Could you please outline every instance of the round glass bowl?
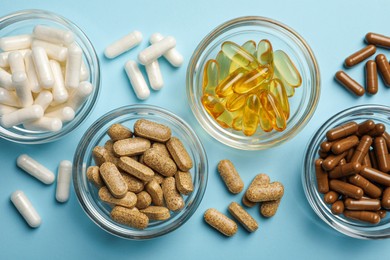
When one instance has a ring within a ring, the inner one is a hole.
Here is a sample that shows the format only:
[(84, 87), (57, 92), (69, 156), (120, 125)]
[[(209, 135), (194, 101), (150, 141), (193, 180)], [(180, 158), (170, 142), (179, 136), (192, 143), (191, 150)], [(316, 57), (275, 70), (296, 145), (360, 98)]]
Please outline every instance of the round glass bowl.
[(373, 120), (376, 123), (383, 123), (390, 130), (390, 107), (378, 105), (361, 105), (344, 110), (333, 116), (321, 126), (311, 139), (307, 147), (303, 161), (302, 180), (303, 188), (309, 203), (315, 212), (323, 221), (336, 230), (342, 233), (352, 237), (364, 239), (373, 239), (390, 238), (390, 213), (376, 225), (366, 223), (346, 218), (342, 215), (334, 215), (331, 211), (330, 206), (323, 201), (323, 194), (318, 192), (314, 162), (319, 157), (318, 152), (320, 145), (326, 138), (327, 131), (345, 123), (352, 121), (359, 123), (369, 119)]
[[(316, 108), (320, 94), (320, 74), (317, 62), (311, 49), (304, 39), (292, 29), (282, 23), (263, 17), (249, 16), (234, 19), (226, 22), (216, 28), (205, 37), (200, 43), (194, 52), (190, 61), (187, 71), (187, 95), (190, 106), (195, 116), (201, 125), (212, 137), (225, 144), (232, 147), (245, 150), (258, 150), (270, 148), (283, 142), (293, 137), (305, 126), (312, 116)], [(203, 70), (206, 62), (210, 59), (214, 59), (221, 48), (222, 43), (226, 41), (232, 41), (240, 45), (249, 40), (253, 40), (257, 42), (263, 39), (268, 39), (271, 43), (274, 50), (280, 49), (286, 52), (295, 64), (302, 77), (302, 85), (296, 89), (295, 94), (292, 98), (289, 98), (290, 106), (290, 117), (287, 122), (287, 128), (282, 132), (272, 131), (267, 133), (262, 131), (258, 131), (252, 136), (245, 136), (242, 132), (223, 128), (208, 114), (201, 103)]]
[[(76, 150), (73, 165), (73, 182), (78, 199), (82, 207), (89, 217), (100, 227), (110, 233), (123, 238), (139, 240), (158, 237), (173, 231), (185, 223), (191, 217), (198, 207), (203, 197), (206, 188), (208, 173), (208, 165), (206, 153), (199, 139), (196, 134), (189, 125), (180, 118), (172, 113), (159, 107), (147, 105), (133, 105), (116, 109), (106, 114), (97, 120), (86, 132), (82, 138)], [(172, 136), (178, 137), (185, 146), (193, 161), (193, 167), (190, 171), (193, 177), (194, 191), (187, 196), (184, 196), (185, 206), (180, 212), (171, 213), (171, 218), (165, 221), (151, 221), (146, 229), (139, 230), (117, 223), (110, 218), (110, 214), (111, 208), (106, 204), (101, 202), (98, 196), (98, 190), (93, 184), (89, 182), (86, 176), (86, 170), (90, 165), (94, 165), (92, 157), (92, 151), (95, 146), (99, 145), (104, 146), (104, 144), (109, 138), (106, 133), (109, 127), (115, 123), (120, 123), (132, 129), (135, 121), (142, 118), (166, 125), (172, 130)]]
[(97, 100), (100, 89), (100, 68), (98, 58), (92, 44), (83, 31), (72, 22), (65, 18), (56, 14), (47, 11), (37, 10), (23, 10), (25, 11), (16, 12), (0, 18), (0, 38), (3, 37), (22, 34), (28, 34), (32, 33), (34, 26), (39, 24), (46, 25), (57, 28), (69, 30), (73, 32), (75, 36), (75, 40), (83, 51), (83, 59), (86, 66), (89, 71), (89, 77), (87, 80), (92, 83), (94, 89), (86, 102), (76, 112), (75, 118), (71, 121), (64, 124), (61, 130), (57, 132), (36, 131), (26, 130), (21, 126), (17, 126), (10, 128), (5, 128), (0, 125), (0, 137), (17, 143), (34, 144), (50, 142), (59, 139), (75, 129), (85, 120), (92, 110)]

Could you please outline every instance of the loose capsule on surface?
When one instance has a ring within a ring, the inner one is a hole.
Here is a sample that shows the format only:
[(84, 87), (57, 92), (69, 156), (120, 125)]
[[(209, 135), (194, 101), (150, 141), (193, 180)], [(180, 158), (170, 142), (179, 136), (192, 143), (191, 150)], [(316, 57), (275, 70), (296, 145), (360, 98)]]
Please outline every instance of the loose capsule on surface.
[(334, 180), (330, 180), (329, 185), (331, 190), (335, 191), (341, 194), (351, 197), (355, 199), (361, 199), (364, 193), (362, 189), (359, 187), (342, 181), (333, 179)]
[(379, 34), (370, 32), (366, 34), (365, 39), (367, 43), (382, 47), (386, 48), (390, 48), (390, 38), (386, 36)]
[(251, 201), (247, 199), (246, 195), (245, 193), (242, 197), (242, 200), (241, 201), (244, 206), (249, 207), (250, 207), (250, 208), (255, 206), (257, 203), (253, 202), (251, 202)]
[(237, 203), (236, 202), (232, 202), (228, 207), (228, 209), (231, 215), (242, 224), (242, 225), (247, 231), (252, 232), (256, 231), (258, 228), (258, 224), (254, 218), (243, 208)]
[(360, 221), (367, 222), (373, 224), (378, 224), (380, 221), (380, 217), (377, 213), (369, 211), (361, 211), (345, 210), (343, 213), (345, 217)]
[(143, 213), (141, 213), (138, 209), (134, 208), (128, 208), (120, 206), (115, 206), (111, 212), (110, 214), (112, 219), (117, 222), (134, 228), (140, 229), (144, 229), (148, 226), (149, 222), (149, 220), (147, 216)]
[(70, 161), (64, 160), (62, 162), (61, 160), (58, 170), (57, 180), (56, 195), (56, 200), (59, 202), (63, 202), (61, 203), (68, 201), (70, 193), (70, 188), (72, 173), (72, 164)]
[(126, 182), (124, 181), (122, 176), (115, 164), (114, 164), (110, 162), (104, 162), (100, 167), (100, 171), (101, 177), (106, 185), (110, 192), (114, 197), (119, 199), (124, 197), (127, 193), (128, 189)]
[(141, 192), (137, 194), (137, 202), (135, 206), (137, 208), (140, 210), (144, 209), (150, 206), (152, 202), (152, 198), (150, 194), (149, 193), (145, 191), (141, 191)]
[(41, 164), (25, 154), (21, 154), (17, 159), (17, 166), (19, 167), (32, 176), (36, 178), (45, 184), (51, 184), (55, 181), (55, 176), (53, 172), (48, 169)]
[(117, 164), (119, 168), (128, 173), (141, 180), (146, 182), (151, 181), (154, 175), (154, 174), (153, 170), (148, 167), (129, 157), (120, 157), (118, 164)]
[(166, 146), (169, 152), (180, 170), (184, 172), (188, 171), (193, 167), (193, 163), (191, 158), (183, 144), (179, 139), (175, 137), (171, 137), (166, 143)]
[(335, 75), (336, 80), (343, 86), (348, 90), (354, 94), (358, 96), (360, 96), (364, 95), (365, 91), (363, 87), (353, 79), (346, 73), (343, 71), (338, 71)]
[(194, 190), (191, 173), (189, 172), (185, 172), (179, 171), (175, 174), (176, 186), (177, 190), (182, 194), (184, 195), (188, 195), (190, 193)]
[(135, 122), (134, 127), (134, 131), (135, 135), (159, 142), (164, 142), (168, 141), (171, 137), (171, 129), (168, 127), (162, 124), (157, 123), (149, 120), (144, 119), (140, 119)]
[(361, 62), (367, 58), (373, 55), (376, 51), (376, 47), (373, 45), (369, 45), (349, 56), (345, 59), (345, 66), (349, 68)]
[(381, 196), (382, 192), (382, 190), (377, 186), (366, 179), (362, 176), (358, 174), (356, 174), (349, 177), (348, 180), (351, 184), (355, 185), (363, 189), (364, 193), (372, 198), (378, 198)]
[(244, 184), (239, 174), (230, 160), (221, 160), (218, 165), (218, 171), (228, 189), (231, 193), (236, 194), (242, 191), (244, 187)]
[(160, 63), (156, 60), (146, 65), (145, 66), (145, 67), (147, 74), (149, 80), (150, 86), (153, 90), (159, 90), (163, 87), (164, 83), (162, 75), (159, 64)]
[(373, 95), (377, 93), (378, 91), (378, 81), (377, 66), (375, 61), (371, 60), (368, 60), (365, 66), (366, 76), (366, 90), (368, 93)]
[(125, 70), (128, 77), (135, 93), (138, 99), (143, 100), (147, 99), (150, 95), (150, 91), (148, 86), (136, 62), (132, 60), (129, 60), (125, 65)]
[(151, 144), (149, 140), (144, 138), (136, 137), (132, 138), (129, 138), (120, 140), (115, 142), (113, 146), (113, 150), (116, 155), (119, 156), (131, 156), (138, 155), (143, 153), (150, 148)]
[(381, 201), (378, 199), (366, 199), (366, 198), (358, 200), (350, 199), (352, 198), (346, 198), (344, 202), (345, 208), (349, 210), (362, 210), (375, 211), (380, 210), (381, 206)]
[(178, 211), (182, 209), (185, 205), (184, 199), (182, 197), (178, 192), (176, 188), (176, 185), (174, 177), (167, 177), (163, 182), (161, 187), (162, 187), (163, 194), (165, 201), (166, 204), (168, 208), (169, 209), (173, 211)]
[[(257, 187), (264, 187), (268, 185), (270, 183), (270, 179), (268, 175), (263, 173), (261, 174), (257, 174), (253, 179), (247, 190), (247, 191), (250, 189), (254, 189)], [(247, 192), (242, 196), (245, 197), (245, 201), (248, 201), (245, 203), (243, 204), (249, 207), (253, 207), (256, 203), (249, 200), (246, 195), (247, 193)], [(244, 197), (243, 200), (244, 202)]]
[(164, 203), (164, 196), (163, 191), (161, 187), (155, 180), (152, 180), (146, 184), (145, 189), (151, 197), (152, 199), (153, 204), (156, 206), (162, 206)]
[(170, 213), (168, 208), (160, 206), (150, 206), (148, 207), (139, 211), (143, 213), (150, 219), (148, 220), (156, 220), (161, 221), (166, 220), (170, 218)]
[[(168, 61), (172, 66), (179, 67), (182, 65), (183, 61), (184, 60), (182, 55), (178, 52), (176, 48), (172, 48), (168, 50), (162, 55), (168, 60)], [(150, 39), (150, 43), (153, 44), (154, 44), (162, 40), (163, 40), (164, 37), (159, 33), (155, 33), (151, 35)]]
[(263, 217), (267, 217), (268, 218), (274, 216), (276, 213), (278, 208), (281, 201), (281, 199), (277, 199), (279, 200), (269, 201), (265, 201), (261, 203), (260, 208), (260, 213)]
[(167, 177), (174, 176), (177, 171), (177, 167), (174, 161), (170, 158), (162, 155), (158, 153), (158, 151), (152, 148), (145, 151), (143, 158), (143, 162), (148, 166), (162, 175)]
[(143, 36), (142, 38), (142, 33), (138, 31), (134, 31), (124, 36), (118, 40), (107, 46), (104, 52), (105, 56), (110, 59), (112, 59), (135, 47), (136, 46), (141, 43)]
[(120, 198), (117, 198), (113, 196), (112, 195), (106, 186), (100, 188), (98, 193), (99, 197), (102, 201), (112, 205), (117, 205), (129, 208), (131, 208), (135, 206), (137, 202), (137, 196), (132, 192), (127, 192), (124, 197)]
[(236, 223), (225, 215), (218, 211), (218, 210), (212, 208), (207, 210), (204, 214), (204, 218), (206, 222), (207, 223), (214, 228), (224, 235), (227, 236), (232, 236), (236, 233), (238, 228)]
[(23, 191), (17, 190), (11, 194), (11, 201), (30, 227), (35, 228), (39, 227), (41, 224), (41, 218), (35, 209), (30, 201), (24, 193)]
[(145, 49), (138, 54), (138, 59), (141, 64), (145, 65), (149, 64), (155, 60), (156, 60), (168, 51), (176, 46), (176, 39), (171, 36), (167, 36), (161, 40), (156, 42)]
[(390, 87), (390, 68), (388, 60), (385, 55), (381, 54), (378, 54), (375, 59), (376, 64), (384, 82), (387, 87)]
[(248, 189), (246, 193), (247, 198), (251, 201), (254, 202), (272, 201), (280, 199), (283, 195), (284, 193), (284, 189), (283, 185), (279, 182), (274, 182), (272, 183), (271, 183), (266, 186), (256, 186), (249, 188)]
[(98, 188), (99, 188), (105, 185), (100, 175), (99, 168), (98, 166), (89, 166), (87, 169), (87, 179), (91, 182)]

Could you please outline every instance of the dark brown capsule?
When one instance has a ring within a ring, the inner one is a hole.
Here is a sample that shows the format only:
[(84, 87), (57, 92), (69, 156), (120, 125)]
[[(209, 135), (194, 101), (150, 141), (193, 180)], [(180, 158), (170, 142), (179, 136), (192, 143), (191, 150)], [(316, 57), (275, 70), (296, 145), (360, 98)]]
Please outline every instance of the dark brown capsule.
[(384, 190), (381, 202), (382, 207), (386, 209), (390, 209), (390, 187), (388, 187)]
[(362, 189), (361, 188), (351, 184), (338, 180), (332, 179), (334, 180), (330, 180), (329, 183), (330, 190), (332, 190), (349, 197), (356, 199), (361, 199), (364, 193)]
[(321, 159), (317, 159), (315, 162), (315, 167), (317, 184), (318, 190), (319, 192), (324, 194), (328, 192), (329, 191), (329, 187), (328, 176), (327, 172), (323, 170), (322, 166), (323, 160)]
[(370, 168), (365, 166), (361, 169), (360, 174), (361, 175), (369, 180), (388, 187), (390, 186), (390, 175), (373, 168)]
[(370, 157), (368, 151), (366, 155), (363, 159), (362, 166), (372, 167)]
[(324, 202), (328, 204), (331, 204), (335, 202), (339, 198), (339, 194), (337, 192), (333, 191), (331, 191), (327, 192), (324, 196)]
[(329, 153), (327, 152), (325, 152), (321, 150), (319, 150), (318, 153), (320, 157), (320, 158), (324, 159), (324, 158), (328, 157)]
[(379, 187), (372, 183), (362, 176), (358, 174), (357, 174), (349, 177), (348, 180), (351, 184), (355, 185), (363, 189), (364, 193), (372, 198), (378, 198), (381, 196), (382, 192), (382, 191)]
[(378, 169), (383, 172), (388, 172), (390, 169), (390, 164), (388, 160), (388, 151), (386, 143), (384, 138), (382, 137), (376, 137), (374, 141), (374, 149), (376, 157), (378, 164)]
[(370, 32), (366, 34), (365, 39), (367, 43), (371, 44), (385, 48), (390, 48), (390, 37), (385, 36), (380, 34)]
[(347, 154), (345, 158), (347, 162), (351, 162), (353, 156), (355, 152), (355, 148), (350, 148), (347, 152)]
[(376, 50), (376, 47), (373, 45), (369, 45), (365, 47), (349, 56), (345, 59), (345, 66), (348, 68), (353, 66), (361, 62), (372, 55), (375, 54)]
[(325, 152), (329, 152), (331, 149), (334, 142), (326, 141), (325, 141), (321, 143), (320, 147), (321, 151)]
[(343, 160), (342, 158), (337, 166), (341, 166), (347, 164), (347, 162), (345, 158), (343, 158)]
[(354, 174), (358, 174), (360, 171), (362, 167), (360, 163), (356, 162), (353, 162), (349, 163), (335, 167), (332, 171), (329, 172), (329, 178), (333, 178), (332, 179), (336, 178), (340, 178), (346, 176), (348, 176)]
[(329, 141), (333, 141), (342, 138), (347, 137), (347, 136), (355, 134), (358, 129), (358, 124), (355, 122), (350, 122), (345, 124), (344, 124), (327, 131), (326, 136)]
[(375, 122), (372, 120), (366, 120), (358, 125), (357, 135), (362, 136), (370, 131), (375, 128)]
[(358, 96), (360, 96), (364, 95), (365, 91), (363, 87), (353, 79), (347, 74), (343, 71), (338, 71), (335, 75), (336, 80), (343, 86), (348, 90), (354, 94)]
[(381, 203), (379, 199), (365, 199), (355, 200), (350, 198), (346, 198), (344, 202), (345, 208), (349, 209), (350, 210), (362, 210), (375, 211), (380, 210), (381, 206)]
[(387, 147), (388, 150), (390, 150), (390, 135), (389, 133), (385, 131), (382, 135), (382, 136), (385, 140)]
[(347, 152), (344, 152), (344, 153), (337, 155), (331, 154), (326, 157), (323, 161), (322, 163), (322, 167), (324, 170), (329, 171), (333, 169), (339, 164), (340, 160), (344, 158), (347, 154)]
[(376, 158), (374, 150), (370, 150), (369, 153), (371, 164), (372, 165), (371, 168), (378, 169), (377, 159)]
[(369, 150), (372, 143), (372, 139), (370, 136), (366, 135), (364, 135), (361, 139), (358, 145), (355, 150), (353, 155), (351, 159), (351, 162), (357, 162), (362, 163), (364, 158), (367, 154)]
[(378, 84), (377, 67), (376, 62), (372, 60), (368, 60), (365, 67), (366, 71), (366, 91), (370, 94), (376, 94), (378, 91)]
[(380, 217), (382, 219), (386, 217), (387, 213), (387, 211), (385, 210), (380, 210), (376, 212)]
[(350, 149), (355, 146), (358, 145), (359, 141), (359, 138), (355, 135), (353, 135), (334, 142), (331, 149), (334, 154), (339, 154)]
[(374, 224), (378, 224), (380, 221), (380, 217), (377, 213), (369, 211), (359, 211), (345, 210), (343, 214), (344, 214), (345, 217), (353, 219)]
[(334, 202), (331, 207), (331, 210), (333, 214), (338, 215), (343, 213), (344, 211), (344, 202), (341, 200), (337, 200), (339, 201)]
[(378, 69), (386, 86), (389, 87), (390, 87), (390, 66), (388, 61), (385, 55), (383, 54), (378, 54), (375, 59)]
[(380, 123), (376, 124), (374, 128), (366, 134), (372, 137), (375, 137), (380, 136), (385, 132), (386, 128), (384, 124)]

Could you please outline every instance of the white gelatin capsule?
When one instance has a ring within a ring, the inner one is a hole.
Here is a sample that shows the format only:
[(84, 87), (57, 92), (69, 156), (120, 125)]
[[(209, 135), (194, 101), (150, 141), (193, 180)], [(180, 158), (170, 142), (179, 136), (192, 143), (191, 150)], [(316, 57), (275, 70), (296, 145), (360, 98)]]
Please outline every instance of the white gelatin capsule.
[(25, 55), (24, 57), (26, 73), (29, 80), (31, 90), (33, 93), (37, 93), (41, 92), (42, 89), (38, 81), (34, 63), (32, 57), (31, 51), (28, 51)]
[(80, 81), (85, 81), (89, 79), (90, 73), (89, 75), (89, 70), (84, 61), (85, 60), (82, 60), (80, 72)]
[(71, 162), (67, 160), (63, 160), (62, 162), (61, 160), (58, 170), (57, 180), (56, 195), (56, 200), (59, 202), (63, 203), (67, 201), (68, 201), (70, 193), (70, 188), (72, 172), (72, 164)]
[(56, 118), (60, 119), (64, 124), (64, 122), (68, 122), (74, 119), (75, 115), (75, 112), (71, 107), (67, 106), (65, 107), (61, 107), (59, 108), (46, 113), (45, 114), (44, 116), (49, 117)]
[(43, 116), (44, 112), (41, 106), (37, 105), (32, 105), (32, 106), (20, 109), (17, 110), (11, 113), (4, 115), (0, 118), (0, 123), (2, 126), (7, 128), (18, 125), (25, 122), (37, 120)]
[(75, 111), (76, 111), (85, 103), (87, 99), (93, 91), (93, 87), (91, 83), (87, 81), (82, 81), (84, 82), (80, 82), (78, 88), (77, 88), (73, 91), (69, 97), (68, 101), (65, 104), (65, 106), (69, 106), (70, 107)]
[(63, 62), (66, 60), (67, 56), (67, 48), (59, 45), (44, 41), (38, 40), (33, 40), (32, 43), (32, 48), (35, 47), (40, 47), (44, 48), (49, 58), (52, 59), (62, 62)]
[(41, 224), (41, 218), (26, 195), (22, 192), (22, 191), (18, 190), (11, 194), (11, 200), (14, 205), (18, 211), (22, 216), (30, 227), (35, 228), (39, 227)]
[[(0, 52), (0, 67), (6, 68), (4, 67), (9, 67), (9, 62), (8, 58), (9, 54), (13, 51), (8, 51), (10, 52)], [(24, 56), (26, 52), (30, 51), (30, 49), (25, 49), (21, 50), (18, 50), (18, 52), (22, 54)]]
[(30, 48), (31, 44), (32, 38), (31, 34), (25, 34), (21, 35), (11, 36), (0, 38), (0, 48), (4, 51), (10, 51), (22, 49)]
[[(176, 48), (172, 48), (164, 53), (163, 55), (168, 61), (172, 66), (179, 67), (182, 65), (183, 61), (184, 60), (182, 55), (178, 52)], [(153, 44), (154, 44), (160, 41), (164, 38), (160, 33), (155, 33), (151, 35), (150, 39), (150, 43)]]
[(67, 45), (71, 44), (74, 40), (74, 35), (72, 32), (68, 30), (64, 30), (43, 25), (36, 25), (33, 31), (33, 35), (35, 38), (57, 44), (62, 44)]
[(55, 178), (55, 177), (54, 173), (41, 164), (36, 161), (27, 155), (25, 154), (21, 154), (17, 159), (17, 166), (24, 170), (25, 171), (32, 176), (39, 180), (45, 184), (50, 184), (54, 182)]
[(43, 90), (45, 91), (40, 92), (37, 97), (36, 97), (34, 101), (34, 105), (38, 105), (42, 107), (44, 111), (45, 110), (46, 110), (52, 101), (53, 100), (53, 96), (51, 92), (47, 90)]
[(17, 110), (17, 108), (5, 105), (0, 104), (0, 116), (11, 113)]
[(3, 88), (0, 88), (0, 104), (6, 105), (14, 107), (21, 107), (21, 104), (15, 92), (13, 91), (7, 90)]
[(61, 130), (63, 125), (61, 120), (59, 118), (47, 117), (43, 116), (37, 120), (24, 123), (23, 126), (25, 129), (33, 131), (43, 131), (56, 132), (60, 130)]
[(176, 45), (176, 41), (173, 37), (169, 36), (168, 36), (163, 39), (148, 47), (139, 53), (138, 58), (139, 62), (144, 65), (148, 64), (156, 60), (169, 50), (175, 47)]
[(12, 83), (12, 78), (10, 73), (9, 73), (5, 70), (1, 68), (0, 69), (0, 87), (9, 90), (13, 90), (14, 88), (13, 84)]
[(80, 82), (80, 75), (82, 59), (82, 51), (80, 47), (76, 44), (72, 44), (72, 45), (68, 47), (68, 51), (66, 67), (65, 76), (65, 86), (68, 88), (77, 88)]
[(9, 66), (10, 68), (11, 74), (13, 74), (17, 72), (25, 72), (25, 66), (24, 59), (23, 55), (19, 52), (18, 51), (14, 51), (10, 53), (8, 57)]
[(37, 72), (38, 80), (42, 88), (49, 89), (53, 87), (54, 83), (54, 78), (51, 70), (50, 65), (45, 49), (41, 47), (33, 47), (32, 50), (32, 56), (36, 71)]
[(12, 74), (12, 81), (15, 87), (16, 94), (19, 99), (20, 102), (23, 107), (27, 107), (32, 105), (34, 101), (33, 98), (29, 83), (29, 81), (25, 72), (21, 72), (19, 71)]
[(146, 65), (145, 66), (151, 88), (155, 90), (159, 90), (163, 87), (164, 83), (159, 64), (157, 60), (156, 60), (151, 63)]
[(56, 104), (60, 104), (66, 102), (68, 99), (68, 92), (65, 87), (61, 68), (60, 64), (56, 61), (54, 60), (50, 60), (50, 64), (53, 75), (55, 82), (52, 89), (53, 99)]
[(137, 31), (133, 31), (110, 45), (105, 49), (104, 53), (107, 58), (112, 59), (131, 49), (139, 44), (142, 40), (142, 36), (141, 32)]
[(146, 82), (136, 62), (131, 60), (130, 60), (126, 63), (125, 68), (125, 70), (130, 81), (137, 98), (143, 100), (148, 98), (150, 94), (150, 91)]

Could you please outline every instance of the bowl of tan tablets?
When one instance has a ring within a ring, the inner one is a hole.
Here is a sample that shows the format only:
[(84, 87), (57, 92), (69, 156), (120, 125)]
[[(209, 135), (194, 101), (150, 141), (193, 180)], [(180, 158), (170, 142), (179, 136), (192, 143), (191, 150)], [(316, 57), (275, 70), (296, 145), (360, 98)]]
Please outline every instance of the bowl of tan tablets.
[(315, 212), (323, 221), (336, 230), (348, 236), (364, 239), (378, 239), (390, 237), (390, 165), (389, 154), (390, 144), (389, 125), (390, 107), (378, 105), (361, 105), (344, 110), (333, 116), (323, 124), (313, 136), (308, 144), (303, 162), (302, 179), (303, 187), (309, 203)]
[(226, 22), (214, 29), (199, 43), (192, 56), (187, 71), (187, 95), (191, 109), (201, 126), (215, 139), (227, 145), (238, 149), (249, 150), (262, 150), (278, 145), (293, 137), (305, 126), (312, 116), (316, 108), (320, 93), (320, 75), (316, 59), (309, 45), (299, 34), (289, 27), (277, 21), (263, 17), (249, 16), (234, 19)]
[(149, 105), (133, 105), (116, 109), (104, 115), (91, 125), (82, 138), (78, 145), (74, 159), (73, 178), (75, 190), (79, 201), (86, 214), (100, 227), (110, 233), (123, 238), (138, 240), (158, 237), (173, 231), (188, 221), (198, 207), (203, 197), (206, 187), (208, 172), (208, 165), (206, 153), (197, 135), (187, 123), (177, 116), (162, 108)]
[(30, 144), (50, 142), (58, 139), (77, 128), (91, 112), (97, 100), (100, 88), (100, 71), (99, 62), (94, 47), (85, 34), (79, 27), (69, 20), (51, 12), (40, 10), (25, 10), (0, 17), (0, 137), (14, 142)]

